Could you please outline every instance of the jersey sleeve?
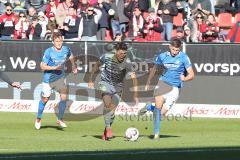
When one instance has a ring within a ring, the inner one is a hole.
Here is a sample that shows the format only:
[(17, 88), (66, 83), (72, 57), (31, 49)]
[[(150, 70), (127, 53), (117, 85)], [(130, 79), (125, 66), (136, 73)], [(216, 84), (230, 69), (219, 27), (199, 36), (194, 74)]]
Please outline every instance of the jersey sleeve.
[(159, 54), (154, 60), (154, 64), (158, 65), (162, 64), (161, 54)]
[(67, 51), (68, 51), (67, 54), (68, 59), (72, 54), (72, 52), (70, 48), (68, 46)]
[(189, 57), (187, 56), (188, 55), (184, 56), (183, 62), (184, 66), (186, 69), (192, 66), (192, 64)]
[(45, 51), (42, 59), (42, 63), (43, 62), (47, 64), (48, 64), (50, 60), (50, 53), (48, 49), (46, 50)]
[(106, 63), (105, 62), (106, 55), (105, 54), (103, 55), (99, 58), (99, 60), (101, 63), (102, 64)]

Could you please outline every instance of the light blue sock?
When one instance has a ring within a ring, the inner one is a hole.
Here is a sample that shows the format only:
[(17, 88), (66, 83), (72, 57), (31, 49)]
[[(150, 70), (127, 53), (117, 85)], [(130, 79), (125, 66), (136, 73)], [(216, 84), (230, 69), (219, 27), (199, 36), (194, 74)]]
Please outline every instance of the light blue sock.
[(147, 110), (150, 111), (154, 111), (155, 107), (155, 104), (154, 104), (151, 103), (147, 105)]
[(157, 108), (155, 108), (153, 114), (154, 119), (153, 117), (154, 123), (154, 134), (159, 134), (160, 133), (160, 129), (161, 123), (160, 125), (161, 119), (161, 110)]
[(60, 101), (58, 105), (59, 112), (58, 117), (59, 120), (63, 119), (64, 114), (66, 107), (66, 101)]
[(44, 109), (46, 104), (41, 100), (40, 99), (38, 109), (38, 113), (37, 118), (41, 119), (43, 114)]

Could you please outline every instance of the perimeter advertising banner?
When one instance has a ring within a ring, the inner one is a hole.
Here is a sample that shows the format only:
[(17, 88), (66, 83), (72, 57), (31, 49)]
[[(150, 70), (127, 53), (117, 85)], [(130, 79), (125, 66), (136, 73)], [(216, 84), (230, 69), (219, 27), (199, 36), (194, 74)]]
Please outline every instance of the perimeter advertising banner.
[[(240, 68), (239, 64), (240, 56), (240, 46), (232, 44), (187, 44), (182, 48), (190, 57), (196, 76), (194, 81), (186, 83), (181, 92), (180, 98), (175, 106), (172, 108), (171, 113), (175, 114), (185, 114), (187, 109), (192, 108), (192, 116), (201, 117), (213, 117), (240, 118), (238, 113), (240, 101), (239, 93), (240, 87), (239, 83), (240, 81), (239, 76)], [(41, 92), (42, 73), (39, 66), (45, 49), (52, 46), (52, 43), (40, 42), (32, 42), (28, 43), (16, 42), (3, 42), (0, 46), (0, 70), (6, 72), (12, 80), (21, 82), (23, 86), (23, 90), (19, 90), (11, 88), (4, 82), (0, 82), (0, 111), (21, 111), (21, 109), (12, 109), (11, 105), (16, 106), (18, 101), (23, 107), (26, 101), (31, 106), (25, 112), (35, 112), (37, 107), (37, 102), (40, 98)], [(66, 68), (67, 76), (67, 84), (69, 87), (69, 100), (73, 102), (72, 106), (78, 106), (92, 101), (97, 103), (101, 103), (100, 97), (98, 98), (96, 90), (92, 90), (87, 87), (88, 78), (92, 68), (101, 55), (107, 52), (112, 52), (113, 48), (113, 44), (101, 43), (69, 42), (63, 44), (70, 47), (77, 60), (79, 74), (75, 77), (68, 68), (72, 68), (69, 63)], [(135, 68), (138, 75), (140, 104), (136, 106), (134, 111), (130, 112), (133, 102), (132, 97), (133, 93), (132, 88), (132, 83), (129, 77), (126, 77), (122, 101), (119, 106), (122, 109), (117, 109), (117, 113), (121, 113), (136, 114), (139, 109), (147, 102), (152, 102), (153, 89), (162, 70), (160, 68), (152, 83), (152, 90), (146, 92), (144, 88), (149, 71), (153, 64), (154, 57), (161, 52), (168, 50), (168, 43), (129, 43), (128, 59), (135, 64)], [(55, 91), (51, 97), (51, 100), (59, 100), (59, 94)], [(96, 85), (99, 80), (99, 73), (96, 76)], [(101, 106), (97, 113), (101, 115)], [(227, 108), (221, 112), (221, 107)], [(203, 114), (198, 110), (204, 110)], [(204, 111), (210, 109), (208, 112)]]

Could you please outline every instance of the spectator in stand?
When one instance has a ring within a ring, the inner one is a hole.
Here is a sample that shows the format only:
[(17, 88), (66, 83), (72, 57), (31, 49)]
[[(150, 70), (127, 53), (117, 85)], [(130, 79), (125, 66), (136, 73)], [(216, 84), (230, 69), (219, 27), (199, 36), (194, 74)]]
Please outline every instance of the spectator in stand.
[(1, 0), (0, 1), (0, 17), (5, 11), (5, 6), (6, 8), (5, 4), (5, 1)]
[(182, 27), (178, 27), (176, 30), (176, 36), (172, 37), (172, 39), (170, 40), (178, 39), (182, 41), (183, 43), (185, 41), (184, 36), (184, 29), (183, 31)]
[(88, 0), (79, 0), (78, 6), (77, 9), (77, 15), (80, 16), (85, 16), (83, 15), (87, 14), (87, 9), (90, 5), (89, 6)]
[(115, 37), (117, 32), (121, 32), (122, 35), (125, 35), (126, 31), (126, 25), (128, 24), (129, 20), (125, 15), (124, 12), (124, 0), (113, 0), (111, 4), (111, 9), (108, 11), (112, 11), (110, 12), (111, 20), (111, 24), (113, 35), (113, 40)]
[(34, 7), (30, 7), (29, 9), (28, 7), (28, 18), (27, 18), (31, 24), (33, 20), (32, 21), (33, 17), (36, 17), (37, 16), (37, 12), (35, 8)]
[(73, 40), (79, 40), (82, 38), (78, 37), (78, 33), (80, 21), (81, 18), (77, 16), (77, 13), (75, 8), (71, 7), (69, 9), (69, 14), (66, 18), (64, 22), (63, 28), (64, 32), (64, 39)]
[(47, 5), (46, 8), (46, 16), (49, 18), (50, 17), (49, 14), (52, 13), (55, 15), (56, 15), (57, 5), (58, 7), (58, 1), (56, 0), (49, 0)]
[(14, 6), (13, 13), (14, 11), (15, 15), (19, 15), (20, 12), (22, 12), (26, 13), (26, 9), (24, 8), (25, 4), (25, 0), (15, 0), (14, 2)]
[(206, 23), (203, 23), (200, 28), (200, 30), (202, 34), (202, 41), (205, 42), (218, 42), (218, 38), (219, 28), (217, 23), (215, 19), (215, 16), (213, 14), (209, 14), (207, 18), (207, 19)]
[(101, 17), (102, 13), (100, 10), (93, 7), (88, 7), (87, 10), (87, 15), (82, 18), (80, 22), (79, 31), (79, 35), (77, 36), (82, 38), (80, 39), (83, 41), (97, 41), (97, 34), (98, 24)]
[(100, 18), (98, 27), (97, 38), (99, 40), (105, 40), (106, 34), (106, 30), (109, 29), (109, 17), (108, 12), (111, 6), (110, 7), (109, 0), (99, 0), (96, 2), (98, 2), (96, 6), (96, 8), (99, 8), (101, 10), (102, 14), (101, 18)]
[(56, 22), (55, 15), (54, 13), (49, 13), (48, 17), (49, 16), (47, 27), (47, 31), (44, 39), (47, 40), (51, 40), (52, 36), (53, 33), (55, 32), (59, 32), (58, 30), (58, 26)]
[(144, 26), (144, 36), (146, 41), (161, 41), (161, 33), (163, 30), (163, 26), (162, 19), (155, 13), (155, 9), (153, 8), (149, 8), (148, 13), (149, 11), (149, 15), (146, 19)]
[(192, 34), (191, 35), (192, 38), (191, 38), (193, 42), (198, 42), (202, 41), (202, 34), (200, 30), (201, 25), (205, 22), (204, 19), (204, 17), (202, 13), (200, 12), (198, 12), (195, 17), (193, 23), (193, 29), (191, 31)]
[(17, 23), (18, 19), (13, 12), (13, 9), (11, 4), (10, 3), (6, 3), (6, 9), (5, 13), (0, 16), (0, 22), (1, 36), (1, 40), (8, 40), (13, 39), (14, 35), (15, 26)]
[(163, 27), (164, 29), (162, 33), (162, 40), (170, 41), (171, 39), (172, 32), (173, 26), (173, 17), (177, 15), (178, 14), (178, 10), (174, 1), (170, 0), (162, 0), (159, 4), (157, 13), (162, 19), (163, 23)]
[(212, 5), (210, 1), (211, 0), (198, 0), (198, 4), (197, 5), (198, 11), (200, 11), (206, 16), (210, 14), (212, 9)]
[(39, 12), (38, 15), (39, 21), (37, 22), (41, 25), (42, 29), (41, 36), (40, 35), (41, 39), (44, 39), (46, 34), (47, 29), (48, 19), (43, 12)]
[(238, 22), (234, 24), (231, 30), (230, 30), (228, 35), (227, 38), (226, 42), (239, 43), (240, 41), (240, 21), (238, 21)]
[(128, 10), (129, 8), (130, 7), (126, 7), (124, 10), (125, 14), (129, 19), (130, 20), (129, 25), (128, 37), (130, 40), (139, 41), (144, 41), (143, 37), (144, 35), (143, 31), (144, 25), (144, 19), (142, 15), (141, 15), (142, 13), (141, 11), (137, 6), (132, 13), (131, 10)]
[(29, 40), (40, 40), (41, 38), (42, 28), (40, 24), (37, 22), (39, 21), (37, 16), (35, 16), (34, 18), (33, 16), (32, 23), (29, 28), (27, 33), (29, 38)]
[(69, 13), (69, 8), (74, 6), (74, 2), (73, 4), (72, 0), (66, 0), (64, 1), (58, 5), (55, 16), (56, 16), (56, 19), (57, 23), (61, 29), (63, 26), (63, 24), (66, 17)]
[(39, 11), (45, 12), (46, 10), (47, 0), (25, 0), (25, 8), (28, 9), (31, 7), (35, 8), (37, 12), (41, 12)]
[(193, 42), (191, 38), (191, 32), (190, 28), (186, 25), (184, 27), (184, 42), (191, 43), (189, 42)]
[(129, 1), (125, 3), (125, 7), (129, 8), (128, 9), (128, 11), (133, 12), (135, 8), (139, 8), (141, 12), (147, 12), (149, 8), (149, 2), (150, 4), (149, 0), (129, 0)]
[(25, 13), (24, 12), (20, 12), (19, 15), (18, 22), (15, 26), (14, 39), (26, 39), (24, 40), (28, 39), (27, 36), (27, 32), (30, 25), (29, 20), (28, 22), (27, 17)]

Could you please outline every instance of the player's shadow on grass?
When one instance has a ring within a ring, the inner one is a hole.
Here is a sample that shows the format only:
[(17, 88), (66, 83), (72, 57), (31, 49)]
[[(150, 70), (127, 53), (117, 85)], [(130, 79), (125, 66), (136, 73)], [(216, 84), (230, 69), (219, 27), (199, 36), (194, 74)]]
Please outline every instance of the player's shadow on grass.
[(55, 126), (45, 125), (46, 126), (41, 126), (41, 129), (50, 129), (48, 128), (52, 129), (55, 129), (60, 131), (64, 131), (64, 129), (63, 128), (59, 126)]
[[(181, 136), (171, 135), (160, 135), (160, 138), (177, 138)], [(147, 138), (153, 139), (154, 135), (150, 135), (146, 137), (149, 137)]]
[[(160, 135), (160, 138), (177, 138), (181, 136), (171, 135)], [(91, 136), (98, 139), (102, 139), (102, 135), (84, 135), (81, 137), (86, 137)], [(153, 139), (154, 136), (152, 135), (141, 135), (138, 137), (146, 137), (150, 139)], [(116, 137), (120, 137), (124, 138), (126, 136), (114, 136), (110, 139), (118, 138)]]

